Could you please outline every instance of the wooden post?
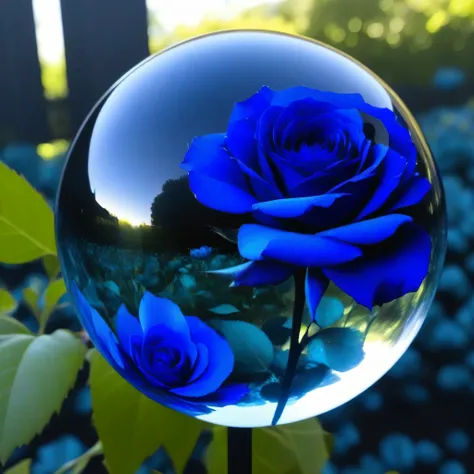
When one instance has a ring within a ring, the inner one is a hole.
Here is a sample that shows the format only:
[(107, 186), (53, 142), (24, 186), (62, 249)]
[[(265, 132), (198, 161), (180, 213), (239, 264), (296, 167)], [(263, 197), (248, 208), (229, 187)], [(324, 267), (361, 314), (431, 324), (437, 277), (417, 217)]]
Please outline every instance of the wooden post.
[(35, 143), (47, 141), (50, 136), (46, 113), (46, 106), (41, 81), (32, 4), (32, 0), (0, 0), (0, 145), (14, 141), (25, 141)]
[(149, 55), (148, 45), (146, 0), (61, 0), (69, 92), (69, 100), (73, 127), (76, 131), (95, 103), (118, 78)]

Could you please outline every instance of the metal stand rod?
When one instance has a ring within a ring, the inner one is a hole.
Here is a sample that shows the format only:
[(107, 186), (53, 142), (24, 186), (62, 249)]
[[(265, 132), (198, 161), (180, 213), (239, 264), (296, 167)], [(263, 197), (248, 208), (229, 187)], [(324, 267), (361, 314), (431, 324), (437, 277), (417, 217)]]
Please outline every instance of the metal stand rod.
[(228, 474), (252, 474), (252, 428), (236, 428), (228, 427)]

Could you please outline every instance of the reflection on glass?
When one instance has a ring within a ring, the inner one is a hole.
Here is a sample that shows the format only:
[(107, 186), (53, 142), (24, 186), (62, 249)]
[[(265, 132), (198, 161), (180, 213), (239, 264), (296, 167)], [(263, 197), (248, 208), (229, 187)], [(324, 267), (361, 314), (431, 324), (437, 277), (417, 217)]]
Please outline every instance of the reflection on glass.
[(353, 60), (309, 40), (273, 33), (242, 31), (210, 35), (176, 46), (144, 62), (109, 91), (90, 115), (74, 143), (63, 178), (57, 204), (57, 234), (64, 274), (85, 328), (102, 354), (129, 382), (155, 401), (215, 423), (233, 426), (259, 426), (296, 421), (327, 411), (353, 398), (383, 375), (406, 349), (422, 323), (434, 292), (445, 251), (444, 201), (437, 173), (422, 136), (406, 109), (380, 81)]

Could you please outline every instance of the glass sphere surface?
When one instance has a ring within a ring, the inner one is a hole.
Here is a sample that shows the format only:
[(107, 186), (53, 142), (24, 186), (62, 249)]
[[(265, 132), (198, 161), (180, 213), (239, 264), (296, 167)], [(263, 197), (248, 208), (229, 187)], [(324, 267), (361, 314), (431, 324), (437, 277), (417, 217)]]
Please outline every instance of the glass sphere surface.
[(402, 355), (420, 328), (433, 298), (444, 258), (446, 242), (444, 197), (436, 167), (418, 126), (402, 101), (377, 77), (354, 59), (312, 40), (278, 33), (255, 31), (227, 31), (188, 40), (147, 59), (119, 80), (92, 110), (71, 147), (59, 190), (56, 213), (56, 234), (63, 274), (80, 318), (96, 347), (119, 373), (144, 394), (162, 404), (210, 422), (228, 426), (254, 427), (302, 420), (330, 410), (349, 401), (377, 381)]

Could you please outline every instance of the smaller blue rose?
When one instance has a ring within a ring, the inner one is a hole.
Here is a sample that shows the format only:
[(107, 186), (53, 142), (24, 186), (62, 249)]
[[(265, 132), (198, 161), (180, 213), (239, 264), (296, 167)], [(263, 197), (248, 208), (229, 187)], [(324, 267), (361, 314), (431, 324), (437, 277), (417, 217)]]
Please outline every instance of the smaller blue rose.
[(225, 383), (234, 368), (234, 355), (227, 341), (213, 329), (194, 316), (184, 316), (176, 304), (167, 299), (158, 297), (146, 291), (140, 302), (138, 319), (129, 313), (124, 304), (119, 308), (116, 318), (117, 336), (100, 315), (86, 300), (74, 283), (71, 292), (76, 300), (83, 324), (99, 351), (124, 378), (149, 397), (160, 403), (192, 415), (204, 414), (212, 411), (209, 406), (223, 406), (237, 403), (248, 391), (244, 385)]

